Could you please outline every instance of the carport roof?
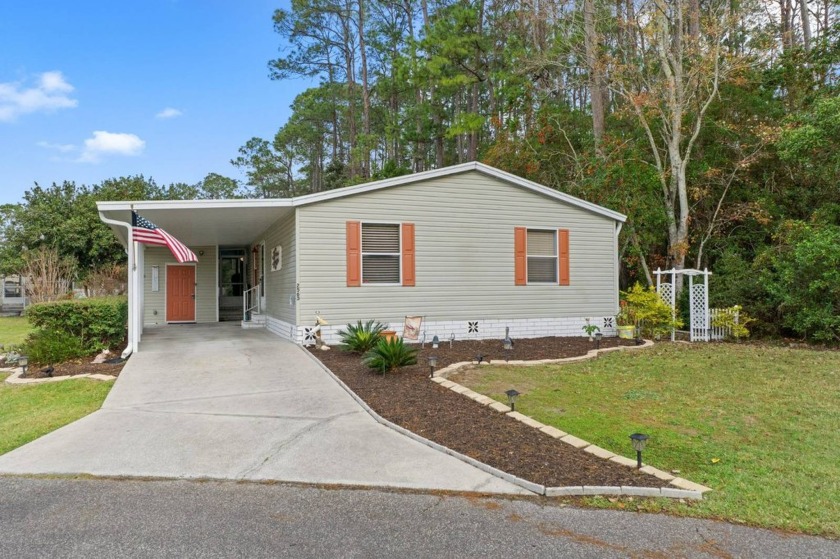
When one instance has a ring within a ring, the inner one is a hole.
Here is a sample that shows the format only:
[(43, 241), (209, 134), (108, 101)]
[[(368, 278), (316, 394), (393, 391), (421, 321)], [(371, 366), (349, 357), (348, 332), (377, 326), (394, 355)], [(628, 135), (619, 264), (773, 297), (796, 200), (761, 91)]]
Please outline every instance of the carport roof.
[[(290, 199), (273, 199), (269, 200), (206, 200), (172, 201), (104, 202), (97, 203), (100, 214), (105, 218), (130, 224), (132, 209), (186, 244), (192, 246), (229, 245), (233, 246), (250, 244), (258, 235), (280, 219), (291, 216), (294, 210)], [(125, 228), (109, 224), (114, 233), (125, 246), (127, 241)]]

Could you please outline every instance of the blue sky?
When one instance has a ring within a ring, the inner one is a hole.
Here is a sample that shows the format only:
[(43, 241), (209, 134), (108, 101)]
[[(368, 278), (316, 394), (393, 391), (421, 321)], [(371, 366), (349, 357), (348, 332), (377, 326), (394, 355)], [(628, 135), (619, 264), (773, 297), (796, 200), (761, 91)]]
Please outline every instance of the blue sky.
[(142, 174), (164, 185), (173, 182), (195, 183), (211, 171), (241, 179), (240, 173), (228, 162), (251, 136), (270, 138), (288, 118), (291, 101), (310, 84), (300, 80), (278, 82), (268, 79), (267, 61), (277, 56), (282, 39), (273, 31), (271, 17), (275, 8), (288, 7), (289, 0), (154, 0), (132, 1), (96, 0), (18, 0), (5, 2), (0, 23), (0, 158), (0, 203), (16, 202), (36, 182), (42, 185), (68, 180), (90, 185), (112, 177)]

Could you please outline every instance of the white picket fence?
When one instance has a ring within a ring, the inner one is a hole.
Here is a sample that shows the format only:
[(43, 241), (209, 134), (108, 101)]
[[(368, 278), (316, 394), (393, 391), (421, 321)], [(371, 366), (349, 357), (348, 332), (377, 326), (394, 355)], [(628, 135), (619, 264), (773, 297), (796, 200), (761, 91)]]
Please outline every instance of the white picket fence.
[(734, 323), (738, 325), (739, 316), (739, 312), (732, 308), (712, 308), (708, 311), (710, 312), (709, 331), (709, 338), (712, 340), (723, 340), (732, 336), (731, 328), (722, 326), (715, 326), (719, 319), (727, 315), (734, 316)]

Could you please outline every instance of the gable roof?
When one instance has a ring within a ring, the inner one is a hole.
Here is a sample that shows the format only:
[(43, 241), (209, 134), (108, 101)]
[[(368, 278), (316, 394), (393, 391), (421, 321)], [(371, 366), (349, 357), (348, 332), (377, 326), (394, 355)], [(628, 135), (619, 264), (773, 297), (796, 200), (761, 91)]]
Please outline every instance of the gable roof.
[(125, 227), (131, 223), (131, 211), (141, 211), (143, 216), (187, 244), (197, 246), (201, 244), (247, 244), (255, 233), (267, 228), (280, 217), (295, 211), (294, 208), (375, 191), (468, 172), (477, 172), (504, 182), (621, 223), (626, 222), (626, 216), (620, 213), (555, 190), (478, 162), (471, 162), (453, 166), (291, 198), (260, 199), (107, 201), (97, 202), (100, 218), (108, 224), (122, 244), (128, 243)]
[(609, 218), (622, 223), (626, 221), (627, 217), (620, 213), (601, 206), (553, 189), (479, 162), (470, 162), (461, 164), (362, 184), (329, 191), (310, 194), (291, 199), (294, 206), (302, 206), (407, 184), (473, 171), (496, 178), (508, 183), (543, 195)]

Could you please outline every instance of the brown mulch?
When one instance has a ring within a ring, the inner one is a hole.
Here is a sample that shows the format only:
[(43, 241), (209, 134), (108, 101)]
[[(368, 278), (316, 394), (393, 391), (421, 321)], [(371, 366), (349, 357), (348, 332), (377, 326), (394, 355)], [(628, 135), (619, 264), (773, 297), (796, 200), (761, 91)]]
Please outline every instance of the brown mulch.
[[(381, 416), (428, 439), (506, 472), (547, 487), (588, 485), (593, 486), (629, 486), (662, 487), (668, 484), (652, 476), (596, 457), (430, 381), (427, 357), (433, 353), (438, 356), (438, 369), (456, 362), (471, 361), (479, 353), (492, 361), (505, 361), (501, 341), (482, 341), (457, 341), (451, 349), (448, 341), (441, 343), (437, 350), (432, 350), (429, 343), (418, 351), (418, 363), (385, 375), (378, 374), (363, 364), (359, 356), (334, 348), (330, 351), (310, 350), (318, 358)], [(595, 346), (587, 338), (548, 338), (517, 339), (510, 360), (527, 360), (561, 358), (583, 355)], [(633, 345), (633, 341), (606, 337), (601, 343), (601, 348), (619, 345)], [(587, 433), (576, 433), (584, 439)]]
[(48, 367), (40, 365), (29, 365), (26, 375), (21, 375), (21, 378), (42, 378), (86, 374), (99, 374), (110, 375), (115, 377), (119, 375), (125, 364), (125, 360), (121, 363), (91, 363), (93, 356), (90, 357), (77, 359), (52, 365), (53, 370), (51, 373), (47, 371)]

